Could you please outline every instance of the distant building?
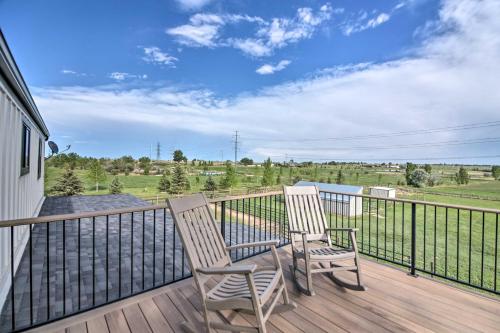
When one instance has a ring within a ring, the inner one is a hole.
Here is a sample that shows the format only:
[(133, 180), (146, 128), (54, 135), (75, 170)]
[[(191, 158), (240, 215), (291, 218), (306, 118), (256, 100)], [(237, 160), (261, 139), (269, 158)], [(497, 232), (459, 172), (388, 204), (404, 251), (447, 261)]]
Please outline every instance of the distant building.
[(202, 170), (201, 175), (206, 176), (215, 176), (222, 175), (226, 172), (218, 171), (203, 171)]
[[(45, 142), (49, 136), (47, 128), (36, 106), (10, 51), (3, 34), (0, 29), (0, 175), (0, 221), (36, 217), (44, 200), (44, 170)], [(0, 228), (0, 305), (2, 304), (10, 287), (10, 252), (11, 240), (9, 228)], [(14, 266), (16, 270), (29, 237), (29, 226), (14, 227), (13, 247)]]
[(394, 188), (386, 187), (370, 187), (369, 192), (370, 195), (382, 198), (396, 198), (396, 191)]
[(363, 186), (345, 185), (303, 181), (299, 181), (293, 186), (317, 186), (320, 191), (320, 195), (323, 201), (324, 208), (326, 213), (339, 214), (348, 217), (362, 215), (362, 197), (356, 195), (363, 195)]

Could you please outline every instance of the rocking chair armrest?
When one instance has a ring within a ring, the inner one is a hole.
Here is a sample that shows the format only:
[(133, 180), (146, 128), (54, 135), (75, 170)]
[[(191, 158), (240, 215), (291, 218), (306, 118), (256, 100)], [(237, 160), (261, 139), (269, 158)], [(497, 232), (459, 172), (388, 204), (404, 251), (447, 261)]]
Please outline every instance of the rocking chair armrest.
[(266, 246), (275, 246), (275, 247), (281, 242), (278, 240), (265, 240), (267, 241), (262, 241), (246, 243), (238, 244), (226, 247), (226, 250), (233, 250), (237, 249), (253, 247)]
[(197, 272), (208, 275), (217, 275), (240, 274), (250, 274), (255, 272), (258, 266), (255, 264), (251, 264), (249, 265), (235, 265), (223, 267), (207, 267), (197, 268)]
[(326, 228), (325, 231), (342, 231), (351, 232), (355, 232), (359, 230), (359, 228)]

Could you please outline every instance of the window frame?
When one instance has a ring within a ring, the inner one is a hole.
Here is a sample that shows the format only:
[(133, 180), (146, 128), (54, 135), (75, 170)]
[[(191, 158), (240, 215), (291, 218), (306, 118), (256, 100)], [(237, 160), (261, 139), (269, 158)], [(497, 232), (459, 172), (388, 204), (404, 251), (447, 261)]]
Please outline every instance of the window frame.
[(22, 137), (21, 146), (21, 176), (27, 175), (30, 171), (30, 167), (31, 163), (30, 159), (31, 137), (31, 128), (27, 122), (23, 121), (22, 124), (22, 129), (21, 133)]
[(39, 138), (38, 147), (38, 153), (37, 175), (37, 179), (40, 179), (42, 176), (42, 172), (43, 154), (43, 143), (41, 138)]

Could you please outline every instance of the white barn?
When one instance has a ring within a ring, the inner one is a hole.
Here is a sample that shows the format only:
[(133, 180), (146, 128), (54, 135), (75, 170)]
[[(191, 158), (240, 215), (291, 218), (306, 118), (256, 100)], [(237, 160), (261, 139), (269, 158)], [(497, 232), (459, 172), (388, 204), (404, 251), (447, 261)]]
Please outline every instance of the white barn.
[[(44, 200), (44, 170), (45, 142), (49, 136), (47, 128), (37, 108), (11, 53), (1, 30), (0, 31), (0, 221), (24, 218), (36, 217)], [(0, 307), (3, 303), (11, 283), (10, 278), (10, 228), (0, 228)], [(14, 228), (14, 250), (15, 268), (18, 265), (29, 236), (27, 226)]]
[[(357, 195), (363, 195), (363, 186), (345, 185), (303, 181), (299, 181), (293, 186), (317, 186), (320, 191), (320, 195), (323, 201), (325, 213), (339, 214), (348, 217), (352, 217), (362, 215), (362, 197), (356, 196)], [(343, 193), (341, 194), (334, 194), (336, 193)]]
[(382, 187), (378, 186), (380, 187), (370, 187), (369, 192), (370, 195), (373, 196), (383, 198), (396, 198), (396, 191), (394, 188), (386, 187)]

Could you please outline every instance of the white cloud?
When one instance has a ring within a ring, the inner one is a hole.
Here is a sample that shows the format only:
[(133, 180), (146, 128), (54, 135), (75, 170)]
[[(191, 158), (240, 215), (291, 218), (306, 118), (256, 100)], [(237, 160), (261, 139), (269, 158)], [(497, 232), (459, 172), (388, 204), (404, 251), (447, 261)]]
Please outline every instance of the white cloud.
[(233, 39), (235, 40), (230, 39), (229, 42), (232, 46), (242, 51), (247, 54), (252, 56), (257, 57), (267, 56), (271, 54), (272, 50), (271, 48), (264, 44), (263, 40), (257, 39), (247, 38), (249, 39)]
[[(231, 46), (238, 49), (251, 56), (258, 57), (271, 55), (274, 48), (280, 48), (303, 39), (311, 38), (314, 33), (323, 22), (331, 19), (332, 14), (341, 12), (334, 10), (328, 2), (315, 12), (310, 7), (299, 8), (294, 18), (277, 18), (267, 21), (260, 17), (236, 14), (221, 14), (199, 13), (190, 17), (189, 24), (167, 29), (166, 33), (174, 37), (181, 44), (193, 47), (223, 47)], [(235, 24), (241, 22), (255, 23), (259, 27), (254, 35), (235, 38), (231, 37), (222, 38), (222, 28), (228, 24)]]
[(177, 58), (166, 53), (161, 51), (161, 49), (157, 47), (153, 46), (151, 47), (144, 47), (143, 50), (145, 55), (143, 58), (144, 61), (156, 64), (167, 65), (175, 67), (175, 62), (179, 60)]
[(127, 79), (147, 79), (148, 76), (145, 74), (140, 75), (127, 73), (125, 72), (113, 72), (109, 74), (108, 73), (108, 77), (114, 80), (119, 81), (123, 81)]
[(182, 9), (189, 10), (194, 10), (199, 9), (203, 7), (212, 1), (213, 0), (176, 0)]
[[(325, 70), (318, 76), (275, 86), (255, 93), (219, 99), (208, 90), (145, 89), (113, 90), (100, 87), (90, 88), (75, 87), (34, 89), (35, 98), (48, 123), (66, 126), (69, 118), (80, 127), (92, 122), (93, 126), (114, 127), (118, 124), (133, 124), (135, 128), (152, 126), (160, 128), (183, 130), (198, 133), (202, 142), (204, 137), (231, 133), (237, 128), (247, 137), (264, 138), (262, 142), (243, 140), (247, 154), (263, 157), (283, 158), (285, 153), (296, 158), (348, 158), (358, 160), (374, 158), (477, 155), (491, 153), (497, 154), (498, 147), (474, 145), (454, 148), (444, 147), (395, 151), (349, 151), (349, 142), (322, 141), (309, 144), (302, 142), (279, 142), (274, 140), (286, 138), (292, 139), (359, 135), (439, 127), (498, 120), (500, 73), (500, 4), (496, 1), (471, 2), (465, 0), (443, 1), (436, 25), (443, 27), (438, 35), (428, 37), (413, 56), (378, 64), (356, 64)], [(462, 139), (462, 135), (473, 135), (469, 132), (443, 132), (425, 136), (425, 142)], [(494, 136), (498, 128), (494, 128), (474, 134), (480, 136)]]
[(62, 72), (61, 73), (65, 75), (83, 76), (87, 76), (87, 74), (85, 73), (78, 72), (73, 70), (65, 69), (64, 69), (60, 71)]
[(258, 74), (265, 75), (273, 74), (286, 68), (291, 62), (292, 61), (287, 60), (283, 60), (278, 63), (278, 64), (274, 66), (270, 64), (266, 64), (258, 68), (256, 71)]
[[(372, 29), (390, 20), (391, 15), (387, 13), (381, 13), (368, 19), (368, 14), (363, 10), (358, 17), (353, 21), (348, 21), (342, 25), (342, 31), (344, 35), (348, 36), (354, 33), (360, 32), (368, 29)], [(397, 6), (395, 8), (397, 9), (402, 8)]]

